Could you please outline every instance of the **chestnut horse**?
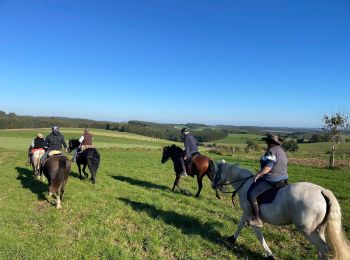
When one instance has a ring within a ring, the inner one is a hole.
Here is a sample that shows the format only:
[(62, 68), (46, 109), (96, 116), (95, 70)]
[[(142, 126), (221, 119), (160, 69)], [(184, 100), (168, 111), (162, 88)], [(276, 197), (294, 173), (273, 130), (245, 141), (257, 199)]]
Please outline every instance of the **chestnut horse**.
[(68, 177), (71, 171), (71, 163), (66, 156), (56, 155), (46, 160), (41, 168), (41, 170), (45, 176), (48, 180), (49, 192), (49, 196), (55, 195), (56, 199), (56, 207), (57, 209), (61, 208), (61, 201), (63, 201), (63, 196)]
[[(198, 189), (197, 193), (194, 197), (199, 197), (202, 187), (203, 187), (202, 180), (206, 174), (212, 182), (214, 174), (213, 175), (215, 165), (209, 157), (202, 155), (196, 155), (192, 157), (192, 169), (188, 174), (192, 177), (197, 176)], [(182, 165), (180, 160), (184, 155), (184, 151), (179, 147), (174, 144), (170, 146), (163, 147), (163, 150), (161, 162), (163, 164), (170, 158), (173, 163), (176, 176), (172, 190), (173, 192), (176, 186), (180, 191), (181, 189), (179, 183), (181, 175), (180, 174), (183, 170)], [(216, 197), (220, 199), (220, 196), (217, 190), (216, 192)]]

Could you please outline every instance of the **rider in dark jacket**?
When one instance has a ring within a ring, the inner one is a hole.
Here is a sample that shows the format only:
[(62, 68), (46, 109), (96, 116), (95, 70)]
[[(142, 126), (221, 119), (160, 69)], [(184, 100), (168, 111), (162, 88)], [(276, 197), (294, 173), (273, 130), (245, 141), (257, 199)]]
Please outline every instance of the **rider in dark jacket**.
[(48, 156), (51, 151), (56, 150), (61, 151), (62, 146), (67, 149), (67, 147), (66, 143), (64, 139), (64, 136), (60, 133), (59, 128), (60, 127), (55, 126), (53, 127), (52, 128), (52, 133), (51, 133), (47, 136), (45, 140), (47, 145), (47, 149), (41, 159), (41, 163), (45, 162), (44, 161)]
[(194, 154), (198, 153), (197, 141), (194, 136), (192, 136), (189, 132), (188, 128), (185, 128), (181, 129), (181, 131), (182, 135), (183, 133), (184, 138), (185, 154), (183, 158), (181, 156), (181, 162), (183, 169), (183, 173), (182, 171), (181, 176), (187, 176), (186, 168), (185, 166), (185, 162), (191, 162), (192, 156)]

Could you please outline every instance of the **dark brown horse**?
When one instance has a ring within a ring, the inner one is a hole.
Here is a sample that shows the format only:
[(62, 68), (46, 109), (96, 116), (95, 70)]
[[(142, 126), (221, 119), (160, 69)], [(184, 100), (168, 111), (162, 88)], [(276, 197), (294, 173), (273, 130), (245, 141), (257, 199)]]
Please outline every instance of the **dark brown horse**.
[(66, 156), (56, 155), (46, 160), (43, 165), (41, 169), (47, 179), (48, 179), (49, 193), (50, 196), (55, 195), (56, 199), (56, 207), (57, 209), (61, 208), (61, 201), (63, 201), (63, 196), (68, 177), (71, 171), (71, 163)]
[[(188, 174), (192, 177), (197, 176), (198, 189), (197, 193), (194, 197), (199, 197), (202, 187), (203, 187), (202, 180), (206, 174), (212, 182), (214, 175), (214, 171), (215, 167), (213, 161), (209, 157), (202, 155), (196, 155), (192, 157), (192, 166)], [(167, 146), (163, 148), (163, 152), (161, 162), (164, 164), (169, 158), (173, 161), (174, 169), (176, 176), (172, 190), (173, 192), (176, 186), (180, 191), (181, 189), (179, 183), (181, 175), (180, 175), (183, 170), (182, 165), (180, 160), (184, 155), (184, 151), (179, 147), (174, 144), (171, 146)], [(220, 196), (217, 190), (216, 192), (216, 197), (220, 199)]]
[[(78, 167), (80, 176), (80, 179), (83, 179), (82, 175), (82, 170), (83, 172), (86, 179), (88, 177), (88, 173), (86, 171), (86, 167), (88, 167), (91, 175), (91, 180), (94, 185), (96, 182), (96, 177), (97, 171), (99, 167), (100, 161), (100, 154), (97, 150), (96, 148), (89, 148), (80, 153), (79, 151), (79, 156), (77, 156), (76, 163)], [(79, 147), (80, 143), (78, 139), (70, 139), (68, 145), (68, 152), (71, 152)], [(83, 165), (83, 169), (81, 170), (81, 165)]]

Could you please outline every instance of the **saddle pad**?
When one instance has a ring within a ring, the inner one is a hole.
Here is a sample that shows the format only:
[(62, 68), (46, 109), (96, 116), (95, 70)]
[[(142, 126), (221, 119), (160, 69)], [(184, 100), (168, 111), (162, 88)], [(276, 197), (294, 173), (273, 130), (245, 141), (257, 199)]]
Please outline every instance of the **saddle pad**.
[(53, 150), (49, 152), (49, 157), (51, 157), (55, 155), (60, 155), (61, 153), (61, 151), (57, 150)]
[(282, 182), (275, 186), (274, 186), (257, 197), (258, 204), (269, 203), (273, 202), (279, 190), (289, 184), (286, 182)]

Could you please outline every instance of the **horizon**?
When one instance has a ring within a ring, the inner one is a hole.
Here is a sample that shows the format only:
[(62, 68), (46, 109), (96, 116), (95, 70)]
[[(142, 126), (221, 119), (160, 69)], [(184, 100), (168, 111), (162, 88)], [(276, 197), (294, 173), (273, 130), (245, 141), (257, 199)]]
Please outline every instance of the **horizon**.
[[(61, 118), (66, 119), (64, 118), (79, 120), (88, 120), (96, 122), (115, 123), (127, 123), (130, 121), (137, 121), (151, 123), (177, 125), (198, 124), (208, 126), (218, 127), (222, 126), (233, 127), (247, 127), (268, 128), (280, 128), (301, 129), (314, 129), (316, 130), (321, 128), (313, 127), (297, 127), (275, 126), (270, 126), (248, 125), (241, 125), (219, 124), (207, 124), (200, 122), (183, 122), (175, 123), (169, 122), (147, 121), (135, 119), (131, 119), (126, 121), (117, 121), (101, 120), (97, 120), (89, 118), (71, 117), (63, 116), (57, 115), (59, 116), (49, 115), (26, 115), (18, 114), (12, 111), (8, 112), (0, 109), (0, 111), (1, 111), (5, 112), (8, 116), (9, 113), (15, 113), (17, 117), (18, 116), (31, 117), (55, 118)], [(270, 129), (265, 129), (266, 131)]]
[(349, 110), (350, 86), (350, 35), (348, 31), (350, 24), (350, 2), (341, 0), (334, 2), (321, 0), (316, 3), (299, 1), (236, 1), (178, 1), (172, 2), (155, 0), (150, 2), (136, 1), (122, 2), (106, 0), (102, 2), (70, 1), (49, 2), (16, 0), (0, 2), (0, 67), (1, 107), (9, 113), (39, 115), (56, 115), (73, 118), (89, 118), (100, 121), (123, 122), (133, 120), (179, 124), (183, 122), (199, 122), (210, 125), (272, 126), (302, 128), (321, 128), (323, 115)]

